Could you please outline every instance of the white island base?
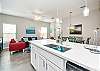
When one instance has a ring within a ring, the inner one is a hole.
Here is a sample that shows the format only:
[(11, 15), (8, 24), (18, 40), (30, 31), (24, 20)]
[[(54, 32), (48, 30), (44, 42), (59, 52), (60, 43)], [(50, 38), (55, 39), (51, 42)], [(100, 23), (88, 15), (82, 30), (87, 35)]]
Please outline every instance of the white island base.
[[(100, 71), (100, 59), (99, 61), (100, 56), (98, 53), (98, 55), (90, 53), (88, 50), (84, 49), (83, 45), (85, 44), (71, 43), (66, 44), (68, 45), (63, 45), (61, 46), (65, 46), (73, 49), (70, 50), (65, 52), (61, 52), (45, 46), (43, 45), (50, 44), (54, 44), (61, 45), (57, 43), (53, 40), (46, 39), (44, 40), (37, 40), (29, 42), (31, 43), (31, 63), (36, 70), (37, 71), (67, 71), (67, 64), (66, 66), (67, 61), (73, 62), (74, 63), (82, 67), (83, 68), (87, 69), (87, 70), (88, 71)], [(82, 71), (86, 71), (86, 70), (82, 70)]]

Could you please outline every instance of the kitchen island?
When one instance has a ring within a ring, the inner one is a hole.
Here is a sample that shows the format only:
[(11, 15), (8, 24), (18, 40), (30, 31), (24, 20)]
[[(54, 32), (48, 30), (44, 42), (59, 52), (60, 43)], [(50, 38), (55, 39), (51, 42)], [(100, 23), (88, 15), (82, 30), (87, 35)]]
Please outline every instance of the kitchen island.
[[(66, 44), (62, 45), (58, 43), (57, 44), (55, 40), (46, 39), (44, 40), (37, 40), (29, 42), (31, 43), (31, 63), (36, 70), (37, 71), (67, 71), (67, 65), (66, 65), (68, 61), (69, 61), (76, 64), (81, 67), (87, 70), (81, 70), (84, 71), (100, 71), (100, 54), (94, 54), (92, 53), (88, 50), (84, 48), (84, 46), (85, 44), (74, 43), (70, 43), (70, 42)], [(72, 49), (64, 52), (61, 52), (45, 46), (43, 46), (48, 44), (54, 44), (66, 47), (66, 48), (70, 48)]]

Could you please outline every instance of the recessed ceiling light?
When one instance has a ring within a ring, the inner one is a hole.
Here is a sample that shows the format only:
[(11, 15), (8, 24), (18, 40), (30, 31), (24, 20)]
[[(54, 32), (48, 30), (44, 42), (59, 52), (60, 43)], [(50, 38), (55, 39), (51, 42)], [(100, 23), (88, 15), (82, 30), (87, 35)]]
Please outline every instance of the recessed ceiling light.
[(43, 11), (39, 9), (35, 9), (34, 12), (34, 13), (39, 14), (43, 14)]
[(40, 16), (35, 15), (34, 18), (34, 20), (41, 20), (43, 18)]

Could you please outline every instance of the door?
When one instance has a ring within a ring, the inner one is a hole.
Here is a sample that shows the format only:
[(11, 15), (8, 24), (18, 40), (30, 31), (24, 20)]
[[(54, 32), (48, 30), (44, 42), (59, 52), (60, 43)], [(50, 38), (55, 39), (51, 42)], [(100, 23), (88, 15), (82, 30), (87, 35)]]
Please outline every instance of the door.
[(48, 61), (47, 60), (46, 67), (46, 71), (64, 71), (62, 70), (52, 63)]
[(39, 61), (38, 65), (39, 63), (38, 67), (38, 70), (36, 71), (46, 71), (46, 60), (43, 56), (39, 55), (38, 63)]

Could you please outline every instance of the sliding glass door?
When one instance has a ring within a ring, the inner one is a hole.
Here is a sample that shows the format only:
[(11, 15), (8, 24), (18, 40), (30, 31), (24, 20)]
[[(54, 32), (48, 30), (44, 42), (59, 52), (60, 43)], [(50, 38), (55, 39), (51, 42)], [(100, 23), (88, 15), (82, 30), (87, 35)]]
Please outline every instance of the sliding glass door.
[(7, 48), (8, 46), (9, 41), (10, 43), (10, 40), (14, 38), (15, 40), (16, 38), (16, 25), (14, 24), (3, 24), (3, 38), (4, 48)]

